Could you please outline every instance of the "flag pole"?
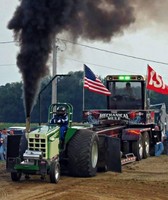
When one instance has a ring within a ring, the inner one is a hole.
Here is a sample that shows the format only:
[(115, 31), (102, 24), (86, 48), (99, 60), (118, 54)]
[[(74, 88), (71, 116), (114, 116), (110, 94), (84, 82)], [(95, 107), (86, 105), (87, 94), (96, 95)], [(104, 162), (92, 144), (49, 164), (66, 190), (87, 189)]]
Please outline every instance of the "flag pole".
[(83, 64), (83, 112), (85, 108), (85, 93), (84, 88), (85, 74), (85, 66)]
[(146, 106), (145, 104), (145, 109), (149, 109), (150, 104), (149, 106), (150, 103), (149, 94), (149, 90), (147, 89), (148, 79), (149, 78), (148, 75), (148, 66), (149, 66), (147, 63), (147, 70), (146, 75), (145, 88), (147, 90), (145, 94), (144, 93), (145, 97), (146, 102), (145, 100), (145, 102)]

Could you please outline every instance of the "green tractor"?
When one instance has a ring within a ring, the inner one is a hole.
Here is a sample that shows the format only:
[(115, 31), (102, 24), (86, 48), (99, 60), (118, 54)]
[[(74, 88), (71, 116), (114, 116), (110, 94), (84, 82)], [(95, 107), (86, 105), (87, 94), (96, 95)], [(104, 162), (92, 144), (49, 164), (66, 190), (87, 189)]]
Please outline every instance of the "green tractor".
[[(30, 175), (40, 175), (43, 179), (48, 175), (51, 183), (58, 183), (60, 178), (60, 174), (68, 174), (72, 176), (81, 177), (88, 177), (95, 176), (97, 172), (99, 138), (97, 133), (93, 131), (87, 126), (73, 126), (72, 124), (73, 108), (71, 104), (65, 103), (60, 103), (56, 104), (52, 104), (49, 108), (48, 117), (48, 121), (47, 125), (42, 125), (33, 130), (21, 136), (19, 135), (14, 135), (8, 136), (7, 157), (6, 165), (7, 171), (11, 172), (11, 177), (12, 181), (19, 181), (23, 173), (25, 177), (29, 179)], [(51, 120), (56, 112), (57, 106), (65, 106), (68, 116), (68, 128), (65, 135), (64, 148), (60, 144), (60, 126), (57, 124), (50, 124)]]

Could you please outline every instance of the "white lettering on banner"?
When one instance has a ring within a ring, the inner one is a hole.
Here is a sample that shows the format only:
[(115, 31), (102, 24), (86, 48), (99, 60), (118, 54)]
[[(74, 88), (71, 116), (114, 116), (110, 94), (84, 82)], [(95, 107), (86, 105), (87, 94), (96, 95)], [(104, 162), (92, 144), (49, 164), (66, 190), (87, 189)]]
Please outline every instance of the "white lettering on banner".
[(99, 119), (104, 119), (113, 120), (128, 119), (128, 114), (126, 113), (101, 113), (99, 117)]
[[(153, 85), (154, 87), (159, 88), (165, 89), (165, 85), (162, 80), (160, 76), (154, 71), (151, 71), (150, 74), (150, 78), (149, 85)], [(153, 78), (156, 73), (156, 80), (157, 81), (153, 80)]]

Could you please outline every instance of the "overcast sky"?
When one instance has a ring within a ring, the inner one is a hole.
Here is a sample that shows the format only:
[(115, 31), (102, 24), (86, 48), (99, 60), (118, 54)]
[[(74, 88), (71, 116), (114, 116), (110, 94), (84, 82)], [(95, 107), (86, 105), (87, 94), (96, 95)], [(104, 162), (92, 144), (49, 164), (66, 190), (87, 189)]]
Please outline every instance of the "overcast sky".
[[(147, 66), (148, 64), (157, 72), (161, 75), (166, 82), (168, 82), (168, 58), (167, 54), (168, 50), (168, 39), (167, 33), (168, 29), (167, 25), (168, 13), (167, 13), (165, 0), (161, 0), (153, 8), (153, 12), (149, 12), (146, 8), (147, 5), (141, 5), (143, 10), (143, 15), (137, 13), (137, 21), (127, 28), (123, 30), (123, 34), (119, 34), (112, 38), (110, 42), (105, 43), (101, 42), (80, 40), (76, 44), (72, 45), (71, 40), (64, 42), (59, 40), (58, 44), (60, 49), (57, 55), (57, 74), (63, 73), (65, 74), (71, 71), (76, 71), (83, 70), (83, 63), (90, 67), (95, 74), (104, 77), (110, 74), (137, 74), (146, 75)], [(19, 0), (1, 0), (0, 13), (0, 85), (3, 85), (14, 82), (21, 81), (21, 75), (17, 66), (16, 65), (16, 57), (19, 47), (13, 42), (13, 32), (7, 29), (7, 24), (12, 17), (17, 5), (19, 5)], [(50, 71), (52, 74), (52, 57), (50, 60)], [(57, 36), (61, 39), (66, 39), (62, 36)], [(138, 59), (127, 56), (137, 57)], [(146, 2), (151, 2), (151, 0), (147, 0)], [(154, 62), (148, 60), (158, 61)], [(117, 55), (122, 54), (124, 55)], [(156, 63), (161, 62), (163, 63)]]

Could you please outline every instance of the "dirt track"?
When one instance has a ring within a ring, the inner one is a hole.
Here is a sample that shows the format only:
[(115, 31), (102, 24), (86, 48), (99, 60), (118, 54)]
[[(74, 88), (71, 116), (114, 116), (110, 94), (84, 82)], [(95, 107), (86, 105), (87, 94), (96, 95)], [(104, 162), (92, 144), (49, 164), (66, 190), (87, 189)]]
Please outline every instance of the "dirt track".
[(107, 173), (98, 173), (96, 177), (90, 178), (79, 178), (67, 177), (63, 176), (58, 184), (52, 184), (47, 180), (42, 181), (39, 176), (32, 176), (30, 180), (25, 180), (23, 176), (21, 181), (17, 183), (11, 181), (10, 174), (6, 172), (5, 167), (5, 163), (0, 162), (0, 199), (17, 200), (38, 200), (36, 199), (45, 200), (54, 200), (52, 199), (61, 200), (118, 200), (122, 199), (131, 200), (168, 200), (168, 156), (165, 155), (160, 157), (151, 157), (145, 160), (127, 165), (123, 166), (123, 172), (121, 173), (105, 172)]

